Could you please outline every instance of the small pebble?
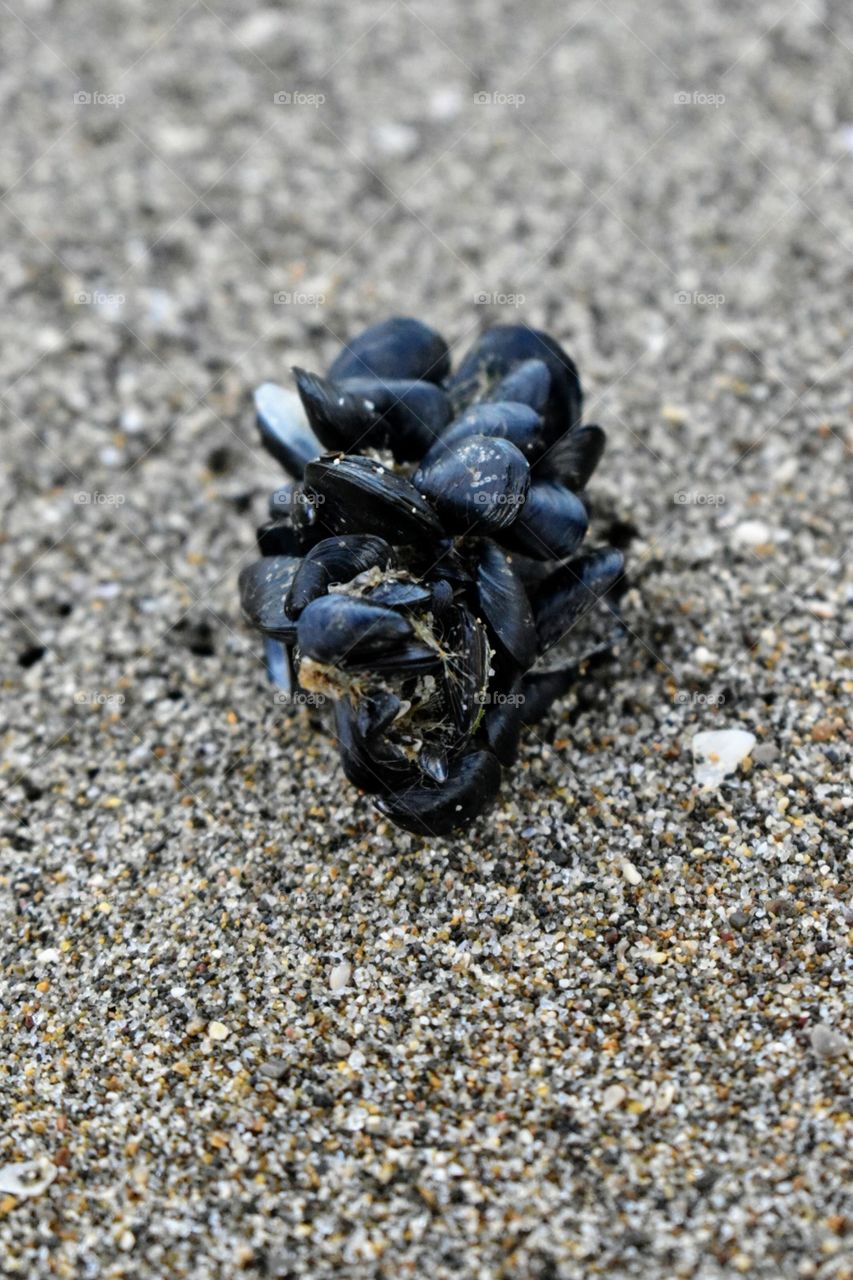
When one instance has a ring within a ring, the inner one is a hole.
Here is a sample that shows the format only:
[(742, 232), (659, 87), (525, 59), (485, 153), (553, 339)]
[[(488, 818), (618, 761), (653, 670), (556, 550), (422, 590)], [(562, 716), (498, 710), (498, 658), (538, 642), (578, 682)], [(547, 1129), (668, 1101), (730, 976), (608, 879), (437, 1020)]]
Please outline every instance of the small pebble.
[(349, 982), (351, 976), (352, 968), (349, 962), (345, 960), (333, 966), (330, 972), (329, 979), (329, 984), (332, 991), (339, 991), (346, 987)]
[(226, 1025), (219, 1021), (213, 1021), (208, 1024), (207, 1033), (210, 1038), (215, 1041), (223, 1041), (227, 1039), (230, 1034), (230, 1030)]
[(701, 786), (716, 787), (726, 777), (735, 771), (740, 763), (748, 757), (756, 742), (755, 736), (747, 731), (738, 729), (729, 729), (703, 732), (695, 735), (692, 740), (695, 779)]
[(286, 1061), (280, 1058), (269, 1058), (259, 1068), (259, 1073), (274, 1080), (278, 1080), (284, 1077), (287, 1072), (287, 1065)]
[(819, 1023), (812, 1028), (810, 1035), (811, 1046), (817, 1057), (829, 1059), (842, 1056), (849, 1051), (849, 1042), (845, 1036), (827, 1024)]
[(0, 1193), (8, 1194), (21, 1199), (33, 1198), (42, 1194), (55, 1179), (58, 1171), (55, 1165), (45, 1158), (8, 1164), (0, 1168)]
[(605, 1089), (602, 1098), (601, 1109), (604, 1111), (610, 1111), (619, 1107), (626, 1097), (626, 1091), (620, 1084), (612, 1084)]
[(629, 884), (636, 886), (642, 883), (643, 877), (634, 864), (623, 858), (621, 865), (621, 870), (624, 877)]

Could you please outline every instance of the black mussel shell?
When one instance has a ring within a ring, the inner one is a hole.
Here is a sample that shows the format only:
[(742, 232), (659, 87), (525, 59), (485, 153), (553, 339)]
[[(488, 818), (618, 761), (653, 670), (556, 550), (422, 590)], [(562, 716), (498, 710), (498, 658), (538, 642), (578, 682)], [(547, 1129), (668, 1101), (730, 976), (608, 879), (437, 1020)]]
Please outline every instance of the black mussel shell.
[(489, 388), (483, 398), (483, 402), (504, 401), (522, 403), (539, 412), (543, 411), (547, 404), (551, 386), (551, 375), (547, 364), (539, 359), (529, 359), (521, 362)]
[(525, 404), (509, 402), (495, 403), (481, 403), (473, 406), (452, 422), (432, 446), (422, 463), (424, 469), (440, 459), (448, 448), (469, 437), (476, 436), (505, 439), (517, 447), (530, 464), (543, 454), (547, 447), (543, 421), (537, 412)]
[(537, 359), (545, 363), (551, 376), (549, 396), (543, 412), (554, 438), (581, 421), (582, 393), (577, 369), (572, 359), (553, 338), (543, 332), (521, 325), (498, 325), (485, 330), (446, 385), (454, 404), (467, 404), (472, 399), (484, 394), (495, 381), (502, 379), (518, 365), (530, 359)]
[(286, 603), (288, 615), (296, 619), (310, 602), (328, 591), (330, 585), (348, 583), (359, 574), (376, 567), (387, 568), (393, 556), (392, 547), (383, 539), (375, 536), (359, 535), (341, 535), (323, 540), (315, 545), (305, 556), (294, 578)]
[(450, 365), (450, 354), (447, 344), (438, 333), (414, 318), (393, 317), (368, 328), (346, 345), (333, 362), (328, 371), (328, 379), (335, 381), (352, 378), (375, 377), (386, 379), (424, 380), (440, 383), (448, 376)]
[(370, 445), (376, 448), (389, 448), (397, 462), (417, 461), (422, 458), (450, 421), (452, 411), (450, 401), (443, 389), (430, 381), (392, 380), (357, 378), (338, 384), (348, 395), (362, 398), (378, 417), (370, 433)]
[(428, 609), (433, 604), (433, 593), (429, 587), (417, 582), (389, 579), (368, 590), (364, 597), (373, 604), (406, 612), (416, 612)]
[(613, 547), (608, 546), (587, 552), (557, 570), (542, 583), (534, 598), (534, 613), (540, 655), (547, 652), (587, 613), (604, 603), (621, 578), (624, 570), (624, 558), (622, 552)]
[(450, 400), (440, 387), (427, 381), (388, 380), (360, 378), (335, 383), (295, 367), (293, 372), (307, 416), (320, 442), (329, 449), (348, 452), (370, 448), (389, 448), (398, 462), (419, 460), (434, 443), (451, 418)]
[(324, 526), (320, 514), (302, 485), (281, 486), (271, 496), (269, 504), (271, 520), (256, 531), (261, 554), (302, 554), (331, 532)]
[(579, 553), (591, 517), (585, 489), (604, 451), (605, 434), (597, 425), (582, 425), (582, 392), (575, 363), (555, 340), (524, 324), (496, 325), (482, 333), (453, 375), (444, 338), (418, 320), (398, 316), (365, 330), (340, 352), (324, 377), (294, 368), (298, 396), (267, 382), (254, 395), (262, 443), (295, 479), (270, 499), (270, 520), (256, 533), (263, 558), (240, 573), (243, 612), (263, 637), (268, 678), (288, 696), (299, 682), (331, 704), (344, 773), (398, 826), (421, 836), (443, 836), (470, 823), (493, 801), (500, 788), (502, 767), (516, 763), (523, 726), (536, 722), (582, 676), (609, 658), (624, 631), (619, 602), (626, 588), (621, 552), (611, 547)]
[(490, 650), (486, 629), (464, 606), (453, 605), (445, 621), (442, 637), (443, 647), (448, 655), (444, 665), (444, 684), (446, 697), (457, 732), (463, 740), (469, 735), (481, 716), (489, 680)]
[(427, 546), (413, 546), (408, 554), (412, 559), (417, 576), (432, 584), (442, 580), (448, 582), (453, 590), (471, 585), (472, 578), (468, 561), (456, 548), (452, 539), (445, 539)]
[(263, 446), (295, 479), (301, 479), (305, 465), (322, 451), (320, 443), (309, 428), (304, 411), (295, 393), (274, 383), (268, 382), (257, 387), (254, 396), (257, 424)]
[[(378, 420), (378, 415), (363, 397), (350, 394), (334, 383), (294, 366), (292, 371), (306, 415), (317, 438), (326, 449), (345, 452), (370, 447), (371, 433)], [(315, 450), (314, 458), (324, 451), (322, 447)]]
[(440, 664), (438, 651), (416, 637), (409, 622), (398, 612), (370, 604), (354, 596), (333, 593), (318, 597), (306, 606), (298, 620), (296, 636), (300, 659), (310, 658), (327, 666), (335, 666), (344, 671), (396, 672), (427, 670)]
[(389, 690), (378, 688), (365, 693), (360, 698), (356, 712), (358, 731), (364, 738), (384, 732), (390, 726), (401, 710), (402, 704), (400, 698)]
[(430, 781), (440, 784), (446, 782), (449, 772), (449, 762), (447, 752), (438, 746), (424, 746), (418, 754), (418, 765)]
[(522, 718), (524, 726), (536, 723), (545, 716), (554, 702), (563, 697), (577, 680), (578, 672), (576, 667), (565, 667), (554, 671), (528, 673), (523, 679), (521, 689), (524, 701), (521, 706)]
[(393, 545), (435, 542), (444, 536), (437, 515), (410, 481), (368, 458), (351, 456), (325, 456), (308, 463), (305, 474), (306, 486), (315, 497), (322, 520), (337, 533), (372, 533), (384, 538)]
[(266, 523), (258, 528), (256, 534), (258, 548), (262, 556), (300, 556), (304, 549), (304, 544), (299, 532), (288, 517)]
[(443, 836), (479, 815), (497, 796), (501, 780), (501, 767), (491, 751), (482, 750), (457, 758), (451, 767), (446, 781), (440, 785), (434, 783), (411, 787), (377, 801), (379, 809), (398, 825), (413, 833), (426, 836)]
[(334, 713), (337, 742), (345, 775), (351, 783), (369, 794), (385, 794), (414, 783), (418, 777), (418, 770), (399, 748), (378, 734), (366, 734), (361, 726), (359, 714), (347, 698), (335, 702)]
[(517, 519), (512, 526), (496, 535), (504, 545), (534, 559), (547, 560), (565, 559), (575, 551), (582, 541), (588, 527), (589, 517), (585, 506), (581, 499), (568, 488), (555, 482), (542, 481), (531, 485), (524, 505)]
[(548, 449), (536, 464), (534, 478), (552, 477), (577, 492), (584, 489), (602, 457), (606, 444), (606, 436), (602, 428), (594, 424), (589, 424), (568, 431)]
[(476, 573), (477, 595), (479, 608), (491, 634), (520, 668), (525, 671), (534, 661), (536, 654), (536, 632), (529, 600), (524, 586), (513, 567), (513, 558), (490, 541), (483, 541)]
[(489, 696), (483, 722), (483, 731), (488, 745), (502, 765), (509, 768), (516, 762), (521, 733), (525, 724), (525, 706), (524, 677), (518, 673), (506, 691), (494, 691)]
[(238, 577), (242, 609), (246, 619), (264, 635), (279, 639), (291, 645), (296, 639), (296, 622), (286, 613), (285, 600), (300, 563), (299, 559), (288, 556), (269, 556), (254, 562), (243, 569)]
[(433, 611), (437, 619), (443, 619), (454, 602), (454, 589), (451, 581), (444, 577), (439, 577), (430, 584)]
[(418, 470), (412, 482), (433, 504), (447, 530), (459, 534), (500, 530), (510, 526), (517, 518), (524, 504), (529, 484), (529, 466), (520, 451), (506, 440), (472, 436), (452, 445), (434, 462)]

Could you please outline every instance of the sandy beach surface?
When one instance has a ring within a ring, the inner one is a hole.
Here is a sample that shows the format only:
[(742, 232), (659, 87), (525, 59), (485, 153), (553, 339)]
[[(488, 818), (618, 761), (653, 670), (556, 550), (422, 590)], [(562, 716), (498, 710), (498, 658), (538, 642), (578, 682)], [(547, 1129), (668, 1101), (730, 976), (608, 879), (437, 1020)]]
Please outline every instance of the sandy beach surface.
[[(2, 408), (2, 772), (0, 776), (0, 1274), (41, 1278), (429, 1277), (433, 1280), (784, 1277), (842, 1280), (852, 1275), (850, 1064), (850, 518), (853, 13), (835, 0), (740, 5), (683, 0), (571, 0), (567, 5), (400, 0), (256, 8), (225, 0), (154, 5), (12, 0), (2, 6), (0, 193), (0, 404)], [(610, 446), (593, 484), (593, 543), (615, 530), (630, 544), (629, 644), (532, 732), (493, 812), (456, 839), (426, 841), (395, 831), (343, 777), (331, 739), (311, 712), (277, 704), (239, 610), (236, 581), (280, 473), (256, 441), (249, 393), (295, 364), (321, 369), (360, 327), (394, 312), (421, 316), (445, 333), (457, 356), (489, 321), (523, 319), (551, 330), (579, 361), (590, 419), (605, 426)], [(697, 783), (694, 737), (743, 730), (755, 741), (718, 786)]]

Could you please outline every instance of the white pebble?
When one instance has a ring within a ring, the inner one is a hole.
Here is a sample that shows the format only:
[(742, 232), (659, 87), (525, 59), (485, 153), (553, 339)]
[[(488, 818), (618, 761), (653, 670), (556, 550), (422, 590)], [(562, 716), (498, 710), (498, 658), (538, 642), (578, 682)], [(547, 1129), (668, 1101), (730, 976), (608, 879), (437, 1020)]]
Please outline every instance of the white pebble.
[(628, 883), (635, 886), (642, 883), (643, 877), (634, 864), (624, 858), (621, 864), (621, 870), (624, 877)]
[(831, 1058), (840, 1057), (848, 1051), (849, 1044), (845, 1036), (827, 1024), (821, 1022), (812, 1028), (810, 1037), (812, 1049), (819, 1058)]
[(627, 1095), (625, 1090), (620, 1084), (612, 1084), (606, 1088), (603, 1094), (601, 1107), (602, 1111), (609, 1111), (618, 1107), (623, 1101)]
[(217, 1021), (213, 1021), (208, 1024), (207, 1031), (208, 1036), (213, 1040), (218, 1041), (224, 1041), (230, 1034), (230, 1030), (224, 1023)]
[(379, 125), (372, 131), (372, 138), (377, 150), (383, 155), (393, 158), (406, 158), (412, 155), (419, 147), (419, 137), (417, 131), (409, 125), (393, 122), (387, 122)]
[(35, 1197), (43, 1193), (56, 1177), (58, 1170), (46, 1157), (34, 1160), (8, 1164), (0, 1168), (0, 1193), (9, 1194), (22, 1199)]
[(742, 522), (735, 527), (732, 534), (732, 539), (735, 544), (742, 547), (753, 547), (771, 543), (774, 538), (774, 531), (765, 523), (759, 520), (748, 520)]
[(349, 982), (351, 976), (352, 968), (349, 962), (345, 960), (331, 968), (329, 979), (329, 984), (332, 991), (339, 991), (346, 987)]
[(695, 779), (701, 786), (714, 787), (719, 785), (725, 777), (734, 772), (756, 744), (756, 738), (752, 733), (738, 728), (703, 732), (695, 735), (692, 740)]

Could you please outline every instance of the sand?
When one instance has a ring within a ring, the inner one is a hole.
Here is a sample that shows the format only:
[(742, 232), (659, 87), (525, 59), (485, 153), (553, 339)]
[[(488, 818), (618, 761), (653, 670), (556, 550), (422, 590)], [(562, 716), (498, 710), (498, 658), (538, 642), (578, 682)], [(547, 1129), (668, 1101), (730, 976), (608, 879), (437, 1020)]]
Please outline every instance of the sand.
[[(239, 4), (14, 4), (4, 12), (0, 372), (3, 413), (3, 664), (0, 1270), (29, 1277), (519, 1277), (851, 1277), (850, 1140), (850, 613), (851, 253), (853, 16), (839, 4), (571, 3), (567, 6), (377, 2), (250, 10)], [(460, 352), (489, 320), (521, 318), (549, 328), (573, 353), (610, 446), (593, 484), (596, 541), (615, 528), (630, 540), (629, 645), (532, 733), (493, 813), (456, 839), (426, 842), (393, 830), (345, 780), (317, 716), (276, 702), (238, 608), (236, 582), (278, 471), (258, 447), (248, 403), (252, 386), (297, 364), (320, 369), (359, 327), (397, 311), (430, 320)], [(693, 737), (718, 729), (752, 734), (756, 745), (713, 787), (696, 783)]]

